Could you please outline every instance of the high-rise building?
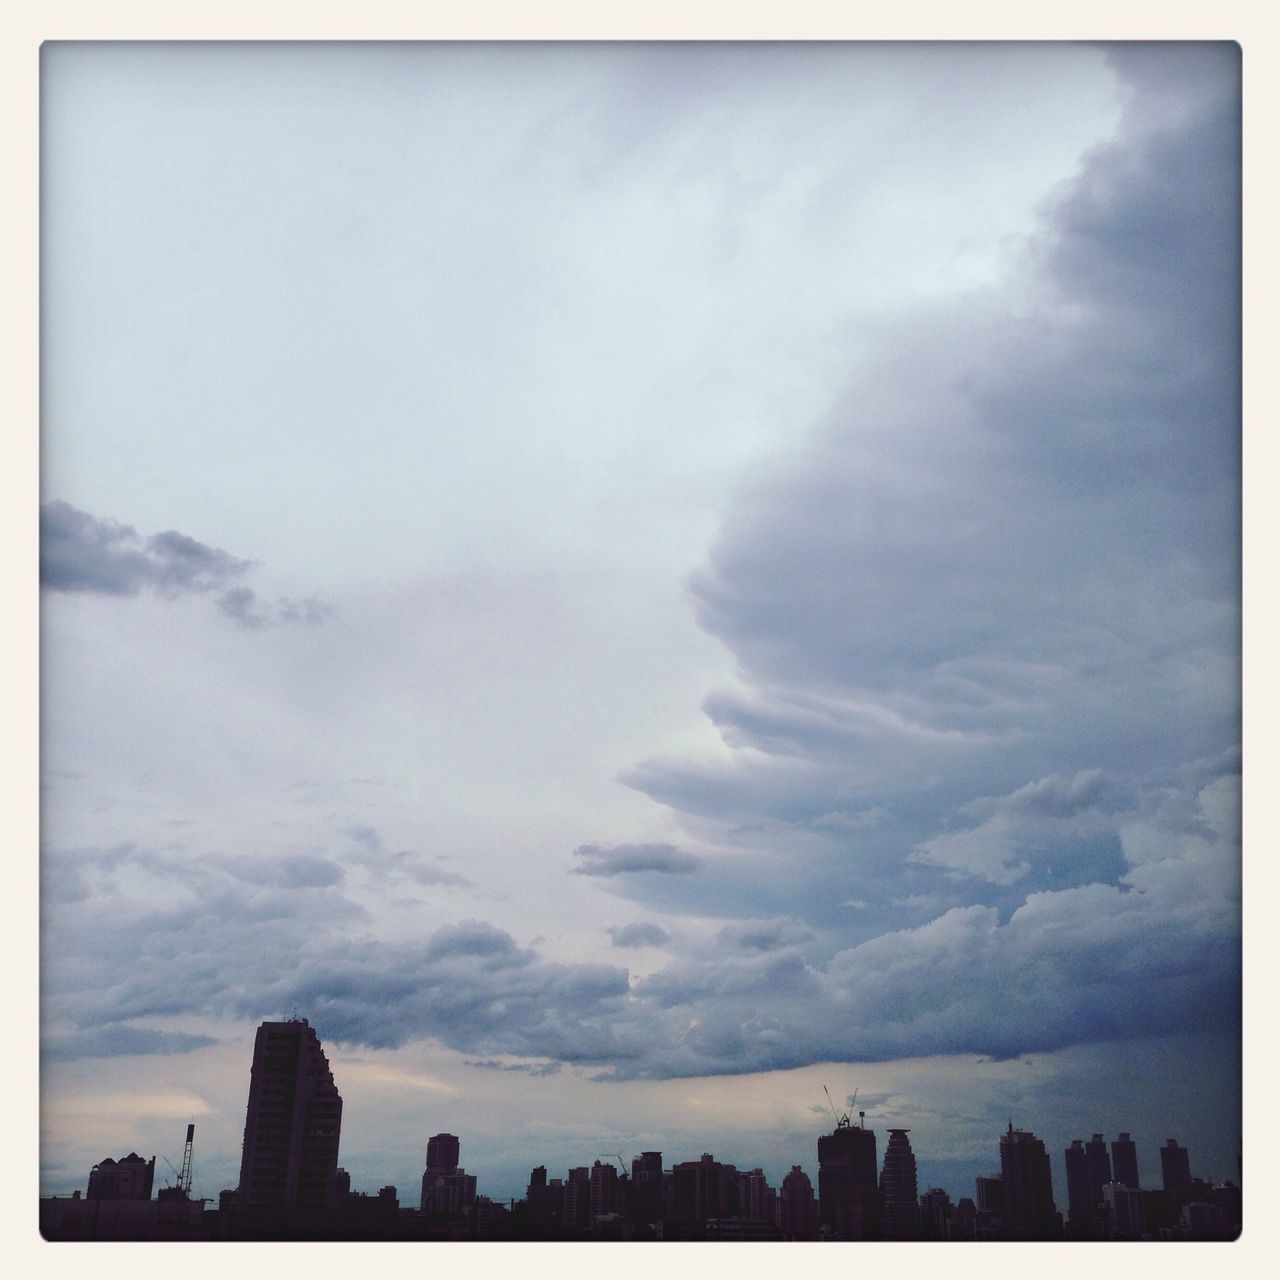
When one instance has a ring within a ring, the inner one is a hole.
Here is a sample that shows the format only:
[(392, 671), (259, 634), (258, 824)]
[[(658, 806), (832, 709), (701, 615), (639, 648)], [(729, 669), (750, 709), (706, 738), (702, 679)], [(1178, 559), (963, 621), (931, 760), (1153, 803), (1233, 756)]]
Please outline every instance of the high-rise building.
[(634, 1158), (632, 1164), (630, 1194), (628, 1206), (629, 1216), (634, 1223), (648, 1225), (663, 1217), (662, 1189), (663, 1185), (662, 1152), (647, 1151)]
[(320, 1041), (306, 1018), (262, 1023), (256, 1034), (245, 1127), (240, 1177), (236, 1201), (239, 1211), (252, 1213), (265, 1210), (319, 1212), (331, 1209), (336, 1199), (336, 1173), (343, 1104)]
[(776, 1216), (776, 1192), (769, 1185), (761, 1168), (738, 1173), (739, 1200), (738, 1217), (745, 1221), (774, 1224)]
[(617, 1170), (614, 1165), (597, 1159), (591, 1169), (589, 1181), (589, 1220), (594, 1221), (595, 1219), (620, 1212), (622, 1208), (622, 1187), (619, 1183)]
[(1128, 1132), (1123, 1132), (1111, 1143), (1112, 1168), (1114, 1181), (1132, 1189), (1140, 1188), (1136, 1146)]
[(1053, 1197), (1050, 1161), (1043, 1142), (1028, 1131), (1015, 1130), (1010, 1122), (1007, 1132), (1000, 1137), (1001, 1174), (1005, 1196), (1005, 1230), (1015, 1239), (1049, 1240), (1058, 1237), (1058, 1217)]
[(920, 1237), (920, 1208), (918, 1200), (917, 1171), (915, 1158), (907, 1136), (909, 1129), (889, 1129), (880, 1180), (882, 1207), (881, 1238), (888, 1240), (912, 1240)]
[(879, 1237), (880, 1197), (874, 1132), (852, 1124), (842, 1117), (833, 1133), (818, 1138), (819, 1176), (819, 1219), (821, 1232), (832, 1240), (873, 1240)]
[(1103, 1134), (1096, 1132), (1085, 1146), (1087, 1167), (1089, 1172), (1091, 1194), (1095, 1204), (1102, 1200), (1102, 1188), (1113, 1180), (1111, 1164)]
[(1180, 1145), (1172, 1138), (1168, 1138), (1164, 1146), (1160, 1148), (1160, 1152), (1163, 1188), (1167, 1192), (1190, 1191), (1192, 1184), (1188, 1150)]
[(922, 1233), (923, 1238), (934, 1240), (944, 1240), (949, 1238), (952, 1215), (952, 1204), (947, 1192), (940, 1188), (929, 1188), (919, 1199)]
[(92, 1200), (150, 1200), (153, 1186), (155, 1162), (154, 1156), (147, 1162), (134, 1151), (118, 1160), (108, 1158), (93, 1166), (89, 1175), (86, 1198)]
[(460, 1141), (455, 1135), (441, 1133), (431, 1137), (428, 1142), (425, 1171), (422, 1180), (420, 1202), (420, 1213), (436, 1215), (459, 1215), (474, 1203), (476, 1196), (476, 1177), (459, 1167)]
[(1064, 1153), (1066, 1169), (1068, 1202), (1068, 1218), (1072, 1240), (1088, 1240), (1096, 1238), (1098, 1202), (1094, 1197), (1088, 1159), (1082, 1139), (1075, 1139)]
[(686, 1222), (695, 1222), (733, 1217), (739, 1213), (737, 1171), (735, 1167), (715, 1160), (711, 1153), (703, 1153), (699, 1160), (677, 1163), (672, 1170), (672, 1214), (675, 1219)]
[(1108, 1238), (1115, 1240), (1141, 1240), (1146, 1230), (1143, 1208), (1143, 1198), (1140, 1191), (1117, 1181), (1109, 1184), (1103, 1189), (1104, 1205), (1108, 1220)]
[(778, 1223), (784, 1238), (790, 1240), (814, 1240), (818, 1233), (818, 1220), (816, 1200), (810, 1177), (796, 1164), (783, 1179), (778, 1197)]
[(426, 1157), (426, 1169), (431, 1173), (452, 1174), (457, 1172), (460, 1156), (460, 1142), (457, 1136), (445, 1133), (439, 1133), (429, 1138)]

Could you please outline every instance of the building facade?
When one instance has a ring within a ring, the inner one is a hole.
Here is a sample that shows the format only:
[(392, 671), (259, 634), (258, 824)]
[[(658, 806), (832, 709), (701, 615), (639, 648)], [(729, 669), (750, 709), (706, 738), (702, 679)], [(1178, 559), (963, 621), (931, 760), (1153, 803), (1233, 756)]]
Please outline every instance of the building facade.
[(305, 1018), (262, 1023), (256, 1034), (236, 1205), (238, 1212), (326, 1212), (336, 1204), (337, 1165), (343, 1104), (320, 1041)]
[(912, 1240), (920, 1238), (920, 1210), (918, 1192), (916, 1161), (908, 1139), (909, 1129), (889, 1129), (880, 1181), (882, 1205), (881, 1238), (888, 1240)]
[(820, 1232), (826, 1238), (837, 1240), (873, 1240), (879, 1238), (880, 1196), (874, 1131), (841, 1120), (833, 1132), (818, 1139), (819, 1177), (819, 1210)]

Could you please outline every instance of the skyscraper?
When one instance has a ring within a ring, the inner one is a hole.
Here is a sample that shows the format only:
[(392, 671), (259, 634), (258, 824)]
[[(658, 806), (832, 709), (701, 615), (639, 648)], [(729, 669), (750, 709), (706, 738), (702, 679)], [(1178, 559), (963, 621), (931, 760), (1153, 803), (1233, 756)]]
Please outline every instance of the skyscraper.
[(439, 1215), (458, 1215), (474, 1203), (476, 1196), (476, 1176), (467, 1174), (459, 1167), (460, 1141), (454, 1134), (440, 1133), (429, 1138), (426, 1157), (426, 1167), (421, 1183), (420, 1213)]
[(342, 1103), (319, 1038), (304, 1018), (280, 1022), (263, 1022), (256, 1033), (237, 1200), (238, 1209), (251, 1213), (268, 1210), (318, 1212), (332, 1208), (335, 1200)]
[(1000, 1137), (1001, 1178), (1004, 1185), (1006, 1230), (1012, 1238), (1048, 1240), (1058, 1236), (1058, 1218), (1053, 1196), (1050, 1160), (1043, 1142), (1028, 1131), (1015, 1130), (1010, 1122), (1007, 1132)]
[(1163, 1189), (1167, 1192), (1190, 1191), (1192, 1181), (1190, 1171), (1188, 1150), (1178, 1145), (1174, 1138), (1168, 1138), (1165, 1145), (1160, 1150)]
[(1138, 1189), (1140, 1185), (1139, 1180), (1136, 1145), (1132, 1140), (1129, 1133), (1123, 1132), (1111, 1145), (1113, 1180), (1131, 1189)]
[(918, 1239), (920, 1235), (920, 1208), (917, 1196), (917, 1176), (916, 1161), (907, 1136), (909, 1129), (889, 1129), (880, 1181), (882, 1204), (881, 1238), (888, 1240), (907, 1240)]
[(819, 1176), (819, 1212), (820, 1228), (827, 1237), (837, 1240), (858, 1240), (877, 1239), (879, 1235), (880, 1200), (874, 1131), (852, 1125), (842, 1117), (833, 1133), (818, 1138)]

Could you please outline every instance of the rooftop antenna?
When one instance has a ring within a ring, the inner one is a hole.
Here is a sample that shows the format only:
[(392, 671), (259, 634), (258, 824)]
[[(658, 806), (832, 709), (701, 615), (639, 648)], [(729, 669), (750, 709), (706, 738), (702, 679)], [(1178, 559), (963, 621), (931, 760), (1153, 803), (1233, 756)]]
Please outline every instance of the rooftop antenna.
[[(837, 1111), (832, 1100), (828, 1087), (824, 1084), (823, 1088), (830, 1106), (836, 1119), (836, 1123), (837, 1129), (850, 1127), (850, 1114), (847, 1112), (842, 1114)], [(856, 1089), (854, 1097), (856, 1100)]]

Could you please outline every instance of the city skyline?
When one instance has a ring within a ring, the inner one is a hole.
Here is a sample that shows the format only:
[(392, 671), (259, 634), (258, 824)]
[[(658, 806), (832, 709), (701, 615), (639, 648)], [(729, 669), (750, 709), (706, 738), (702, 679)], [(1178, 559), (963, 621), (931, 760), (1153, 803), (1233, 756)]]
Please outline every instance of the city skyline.
[(784, 1178), (832, 1087), (881, 1131), (909, 1128), (921, 1184), (966, 1194), (927, 1153), (948, 1151), (966, 1170), (1010, 1117), (1034, 1116), (1059, 1178), (1072, 1140), (1133, 1133), (1144, 1179), (1170, 1132), (1217, 1178), (1239, 1177), (1239, 49), (1230, 45), (51, 45), (43, 53), (44, 268), (42, 890), (42, 1191), (61, 1192), (109, 1150), (164, 1153), (163, 1136), (194, 1120), (230, 1161), (249, 1022), (306, 1012), (343, 1080), (356, 1184), (412, 1185), (402, 1132), (457, 1132), (497, 1187), (586, 1149), (712, 1151)]
[(694, 1160), (650, 1149), (631, 1158), (615, 1152), (551, 1177), (545, 1163), (532, 1168), (522, 1197), (496, 1198), (462, 1167), (459, 1135), (440, 1131), (427, 1138), (420, 1196), (383, 1181), (374, 1193), (356, 1185), (341, 1159), (342, 1099), (322, 1042), (306, 1017), (261, 1023), (255, 1034), (238, 1181), (213, 1197), (199, 1194), (193, 1180), (193, 1123), (187, 1126), (182, 1168), (152, 1198), (155, 1164), (134, 1152), (93, 1165), (85, 1192), (41, 1198), (41, 1225), (47, 1239), (306, 1240), (610, 1240), (623, 1241), (760, 1240), (844, 1242), (981, 1241), (1231, 1240), (1241, 1231), (1241, 1193), (1238, 1183), (1193, 1176), (1189, 1151), (1169, 1137), (1160, 1148), (1160, 1187), (1143, 1182), (1131, 1133), (1118, 1134), (1108, 1151), (1102, 1133), (1065, 1150), (1067, 1210), (1058, 1208), (1050, 1156), (1042, 1139), (1010, 1121), (999, 1139), (999, 1170), (973, 1177), (973, 1195), (952, 1197), (937, 1185), (922, 1189), (908, 1128), (889, 1128), (880, 1161), (877, 1132), (865, 1124), (865, 1110), (840, 1112), (827, 1094), (835, 1128), (816, 1137), (817, 1183), (797, 1163), (775, 1187), (762, 1167), (742, 1168), (705, 1151)]

